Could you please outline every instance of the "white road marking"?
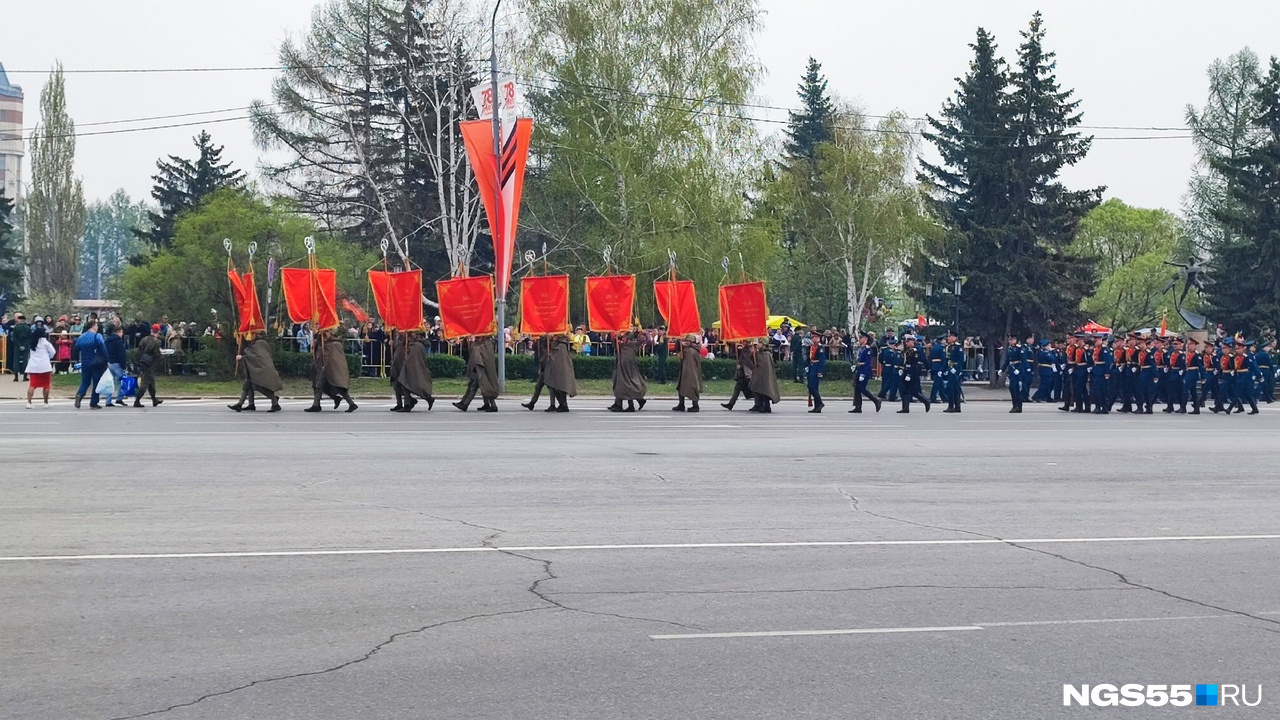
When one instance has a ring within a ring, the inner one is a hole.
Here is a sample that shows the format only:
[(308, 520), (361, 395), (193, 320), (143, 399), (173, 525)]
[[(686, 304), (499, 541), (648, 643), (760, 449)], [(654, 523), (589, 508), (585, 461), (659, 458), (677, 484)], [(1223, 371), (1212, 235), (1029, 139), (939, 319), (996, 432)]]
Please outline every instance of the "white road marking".
[(774, 637), (838, 635), (915, 633), (938, 632), (975, 631), (984, 629), (977, 626), (946, 626), (940, 627), (867, 628), (857, 629), (790, 631), (735, 632), (715, 633), (658, 635), (649, 635), (650, 639), (660, 640), (707, 639)]
[(644, 550), (810, 548), (835, 547), (892, 547), (915, 546), (1034, 544), (1133, 543), (1214, 541), (1280, 540), (1280, 534), (1260, 535), (1184, 536), (1112, 537), (1078, 538), (885, 540), (707, 543), (671, 543), (524, 546), (367, 549), (330, 549), (154, 553), (0, 556), (0, 562), (173, 559), (389, 555), (481, 553), (492, 552), (637, 551)]
[[(1149, 622), (1188, 621), (1208, 619), (1232, 619), (1241, 617), (1234, 614), (1215, 614), (1211, 615), (1080, 619), (997, 622), (958, 626), (841, 629), (823, 630), (763, 631), (681, 634), (649, 635), (650, 640), (714, 639), (846, 635), (948, 632), (1022, 627)], [(1280, 614), (1274, 610), (1255, 614), (1264, 615)]]

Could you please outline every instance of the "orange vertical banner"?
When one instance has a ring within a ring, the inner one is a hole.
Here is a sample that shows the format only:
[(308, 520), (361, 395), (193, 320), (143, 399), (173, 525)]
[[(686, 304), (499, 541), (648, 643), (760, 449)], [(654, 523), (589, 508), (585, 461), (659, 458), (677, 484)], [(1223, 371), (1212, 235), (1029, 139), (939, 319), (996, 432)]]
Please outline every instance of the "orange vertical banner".
[(655, 281), (654, 286), (655, 298), (659, 311), (667, 325), (667, 334), (675, 336), (697, 333), (701, 335), (702, 329), (694, 284), (692, 280), (676, 280), (674, 281)]
[(588, 326), (591, 331), (617, 333), (626, 332), (630, 329), (633, 308), (635, 303), (636, 279), (632, 274), (625, 276), (596, 276), (586, 278), (586, 290)]
[(493, 276), (461, 277), (436, 282), (442, 327), (446, 340), (472, 335), (479, 336), (496, 335), (497, 330)]
[(721, 340), (728, 342), (767, 337), (767, 313), (764, 282), (753, 282), (721, 286), (719, 290), (719, 300), (721, 327)]
[(567, 275), (526, 277), (522, 279), (520, 301), (521, 332), (533, 336), (570, 332), (569, 311), (569, 278)]
[(233, 269), (228, 271), (228, 277), (231, 283), (234, 299), (239, 317), (238, 333), (242, 334), (265, 331), (265, 323), (258, 300), (254, 275), (252, 269), (242, 275)]
[(289, 316), (292, 322), (299, 323), (315, 322), (315, 330), (324, 331), (339, 326), (339, 320), (336, 310), (336, 271), (332, 269), (282, 268), (282, 284)]
[(509, 290), (514, 254), (514, 244), (527, 159), (534, 121), (529, 118), (519, 118), (502, 148), (500, 172), (496, 166), (493, 150), (493, 126), (490, 120), (463, 121), (459, 125), (468, 156), (485, 206), (494, 243), (497, 286), (500, 296), (505, 296)]

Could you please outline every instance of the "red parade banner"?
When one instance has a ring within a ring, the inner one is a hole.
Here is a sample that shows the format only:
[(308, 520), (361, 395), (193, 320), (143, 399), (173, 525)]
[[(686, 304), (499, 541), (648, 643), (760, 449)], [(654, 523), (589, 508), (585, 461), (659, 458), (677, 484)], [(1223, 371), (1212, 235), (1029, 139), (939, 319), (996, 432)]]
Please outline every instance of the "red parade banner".
[(470, 163), (484, 203), (494, 244), (496, 272), (499, 295), (505, 297), (509, 289), (514, 253), (514, 244), (527, 159), (534, 121), (529, 118), (518, 118), (502, 149), (500, 193), (499, 188), (499, 173), (493, 152), (493, 125), (489, 119), (466, 121), (459, 124)]
[(497, 332), (493, 276), (487, 276), (454, 278), (436, 282), (442, 328), (446, 339), (454, 339), (469, 336), (495, 336)]
[(596, 276), (586, 278), (586, 288), (588, 327), (593, 332), (623, 333), (630, 330), (636, 290), (636, 276), (626, 276)]
[(654, 286), (655, 299), (660, 313), (667, 325), (667, 333), (671, 336), (679, 336), (697, 333), (701, 335), (702, 329), (694, 284), (692, 280), (678, 280), (674, 281), (655, 281)]
[(390, 272), (370, 270), (368, 274), (378, 312), (388, 330), (413, 331), (423, 329), (425, 323), (422, 305), (422, 278), (421, 271)]
[(254, 273), (251, 269), (242, 275), (233, 269), (227, 272), (230, 281), (239, 317), (238, 333), (243, 334), (265, 331), (266, 327), (257, 295)]
[(719, 290), (719, 300), (721, 327), (721, 339), (726, 342), (732, 342), (767, 337), (767, 313), (764, 282), (752, 282), (721, 286)]
[(528, 277), (522, 278), (520, 301), (521, 332), (533, 336), (570, 332), (569, 309), (569, 277), (565, 275), (552, 276)]
[(336, 271), (332, 269), (282, 268), (282, 285), (289, 316), (293, 323), (314, 323), (314, 331), (325, 331), (336, 327), (340, 324), (336, 309)]

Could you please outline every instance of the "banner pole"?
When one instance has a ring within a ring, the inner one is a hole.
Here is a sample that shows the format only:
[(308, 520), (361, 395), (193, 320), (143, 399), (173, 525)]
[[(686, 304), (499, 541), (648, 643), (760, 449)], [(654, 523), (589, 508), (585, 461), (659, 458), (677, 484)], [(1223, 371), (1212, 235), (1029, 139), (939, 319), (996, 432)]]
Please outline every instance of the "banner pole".
[[(501, 258), (505, 254), (506, 242), (503, 209), (501, 129), (499, 114), (499, 101), (498, 70), (496, 52), (496, 19), (502, 0), (496, 1), (491, 20), (491, 54), (490, 59), (491, 81), (491, 98), (495, 179), (495, 196), (493, 205), (495, 212), (495, 268), (498, 272), (496, 289), (498, 289), (497, 308), (498, 333), (496, 337), (498, 388), (500, 393), (505, 392), (506, 373), (505, 348), (505, 331), (506, 297), (501, 291), (504, 281), (502, 275)], [(509, 265), (505, 272), (510, 273)]]

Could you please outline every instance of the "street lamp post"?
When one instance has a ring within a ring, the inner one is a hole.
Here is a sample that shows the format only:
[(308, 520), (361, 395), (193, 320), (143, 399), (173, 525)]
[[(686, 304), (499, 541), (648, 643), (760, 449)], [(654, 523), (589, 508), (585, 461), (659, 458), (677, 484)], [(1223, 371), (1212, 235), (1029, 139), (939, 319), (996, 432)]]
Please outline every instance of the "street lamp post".
[[(501, 238), (505, 229), (502, 203), (501, 130), (499, 111), (498, 69), (496, 51), (496, 18), (503, 0), (498, 0), (493, 11), (491, 21), (491, 93), (493, 148), (495, 174), (495, 188), (496, 196), (493, 205), (495, 213), (494, 223), (495, 233), (495, 267), (503, 249), (497, 246), (499, 241), (505, 243), (505, 238)], [(506, 294), (502, 292), (497, 299), (497, 334), (495, 341), (497, 356), (497, 372), (500, 393), (505, 390), (505, 330)], [(502, 279), (498, 277), (498, 287), (501, 287)]]

